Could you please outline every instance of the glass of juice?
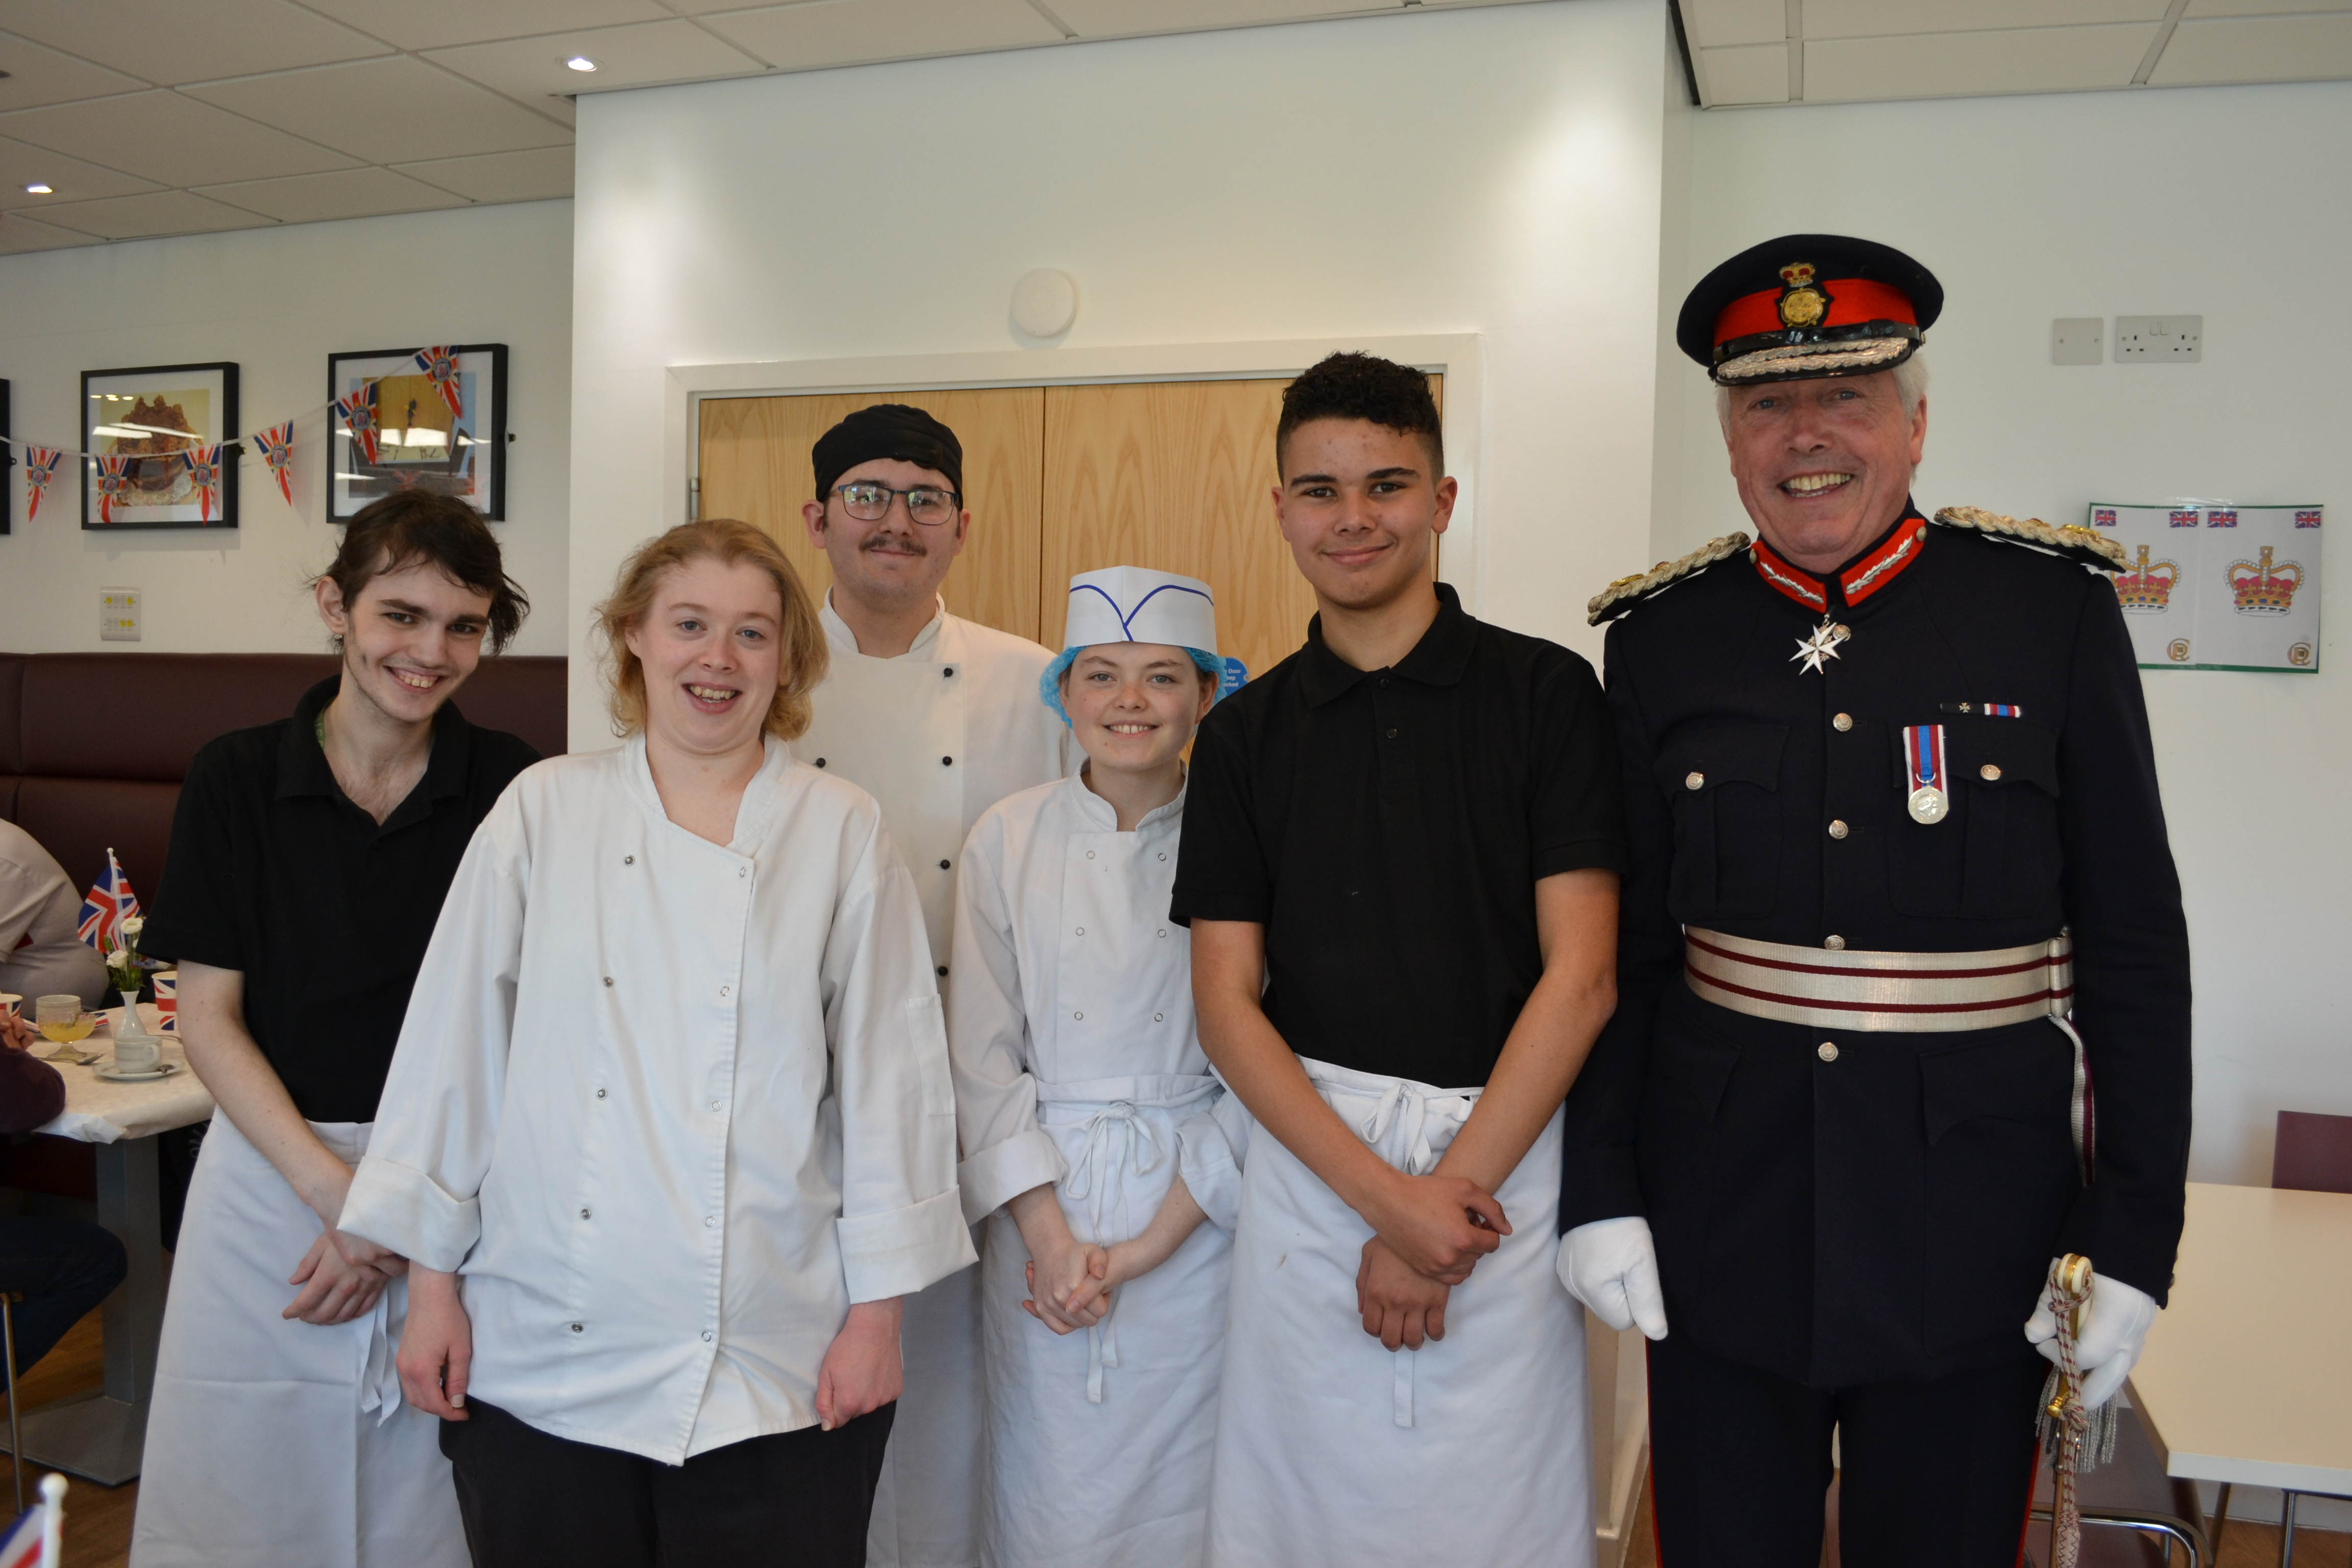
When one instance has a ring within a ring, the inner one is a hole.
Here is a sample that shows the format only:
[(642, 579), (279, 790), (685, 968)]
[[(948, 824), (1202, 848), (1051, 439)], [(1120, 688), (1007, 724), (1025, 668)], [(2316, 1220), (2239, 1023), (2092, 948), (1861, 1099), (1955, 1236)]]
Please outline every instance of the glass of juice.
[[(35, 1022), (37, 1032), (54, 1044), (70, 1047), (91, 1033), (95, 1026), (95, 1017), (83, 1010), (82, 999), (78, 994), (60, 994), (38, 996), (36, 1001)], [(69, 1048), (61, 1052), (51, 1052), (51, 1058), (74, 1057), (79, 1053)]]

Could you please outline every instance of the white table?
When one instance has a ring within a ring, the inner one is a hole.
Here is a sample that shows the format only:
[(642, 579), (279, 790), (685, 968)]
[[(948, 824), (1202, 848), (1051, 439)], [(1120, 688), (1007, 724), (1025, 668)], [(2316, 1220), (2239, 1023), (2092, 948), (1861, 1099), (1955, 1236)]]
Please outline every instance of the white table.
[(2131, 1380), (2132, 1394), (2171, 1477), (2332, 1495), (2352, 1495), (2352, 1195), (2191, 1183), (2188, 1188), (2187, 1219), (2168, 1310), (2158, 1315)]
[[(26, 1413), (21, 1421), (26, 1459), (115, 1487), (139, 1475), (165, 1299), (156, 1134), (210, 1118), (215, 1101), (189, 1070), (177, 1038), (164, 1036), (163, 1058), (184, 1069), (166, 1079), (136, 1085), (97, 1079), (94, 1068), (55, 1062), (68, 1091), (65, 1111), (39, 1131), (95, 1144), (99, 1220), (124, 1243), (130, 1266), (126, 1280), (103, 1303), (104, 1382), (101, 1393), (62, 1401)], [(158, 1021), (152, 1003), (141, 1008), (151, 1034)], [(110, 1041), (94, 1035), (89, 1045), (110, 1048)]]

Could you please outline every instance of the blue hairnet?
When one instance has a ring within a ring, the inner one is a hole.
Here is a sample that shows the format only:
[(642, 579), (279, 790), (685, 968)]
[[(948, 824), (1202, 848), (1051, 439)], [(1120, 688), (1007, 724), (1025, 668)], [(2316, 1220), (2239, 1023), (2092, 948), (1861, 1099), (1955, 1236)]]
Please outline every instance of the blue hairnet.
[[(1064, 650), (1048, 665), (1039, 679), (1040, 699), (1068, 725), (1070, 720), (1060, 691), (1061, 680), (1083, 648), (1072, 647)], [(1200, 669), (1216, 678), (1216, 684), (1213, 687), (1212, 702), (1222, 700), (1225, 662), (1216, 655), (1198, 648), (1187, 647), (1185, 651)]]

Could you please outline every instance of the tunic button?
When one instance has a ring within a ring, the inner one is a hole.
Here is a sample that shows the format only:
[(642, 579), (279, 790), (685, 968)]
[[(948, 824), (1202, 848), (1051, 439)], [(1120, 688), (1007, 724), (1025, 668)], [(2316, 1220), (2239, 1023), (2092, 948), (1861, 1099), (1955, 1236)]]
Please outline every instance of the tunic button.
[(1828, 826), (1829, 836), (1835, 839), (1843, 839), (1848, 836), (1849, 826), (1843, 819), (1833, 819)]
[(1839, 641), (1843, 641), (1851, 639), (1853, 633), (1850, 626), (1842, 623), (1836, 625), (1833, 629), (1834, 635)]
[(1396, 727), (1390, 727), (1386, 731), (1387, 738), (1397, 738), (1399, 731)]
[(1981, 778), (1988, 782), (1997, 782), (2002, 775), (2002, 770), (1996, 764), (1988, 763), (1982, 765), (1979, 771)]
[(1851, 731), (1854, 723), (1850, 714), (1840, 712), (1833, 717), (1832, 725), (1835, 730), (1841, 732)]
[(1823, 945), (1828, 951), (1844, 951), (1846, 944), (1845, 940), (1840, 935), (1832, 934), (1826, 939)]
[(1696, 791), (1704, 787), (1705, 776), (1702, 772), (1693, 771), (1686, 775), (1685, 782), (1686, 789)]
[(1823, 1062), (1832, 1062), (1838, 1059), (1840, 1054), (1838, 1047), (1832, 1042), (1824, 1041), (1817, 1048), (1817, 1055)]

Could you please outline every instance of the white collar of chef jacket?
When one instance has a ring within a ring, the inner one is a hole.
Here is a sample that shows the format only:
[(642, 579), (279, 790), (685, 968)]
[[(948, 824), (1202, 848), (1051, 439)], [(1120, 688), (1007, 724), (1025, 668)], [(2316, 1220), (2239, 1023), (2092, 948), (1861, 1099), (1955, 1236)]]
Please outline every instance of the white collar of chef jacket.
[[(937, 607), (934, 616), (914, 639), (907, 652), (897, 658), (915, 660), (936, 661), (947, 614), (943, 597), (935, 595)], [(835, 655), (860, 656), (855, 634), (833, 608), (828, 588), (821, 606), (820, 619), (830, 647)]]
[[(1081, 773), (1066, 776), (1059, 784), (1064, 794), (1088, 826), (1097, 831), (1111, 832), (1118, 830), (1116, 808), (1087, 787)], [(1172, 800), (1149, 813), (1138, 825), (1137, 831), (1140, 832), (1181, 815), (1189, 787), (1189, 776)]]
[[(773, 735), (763, 736), (763, 765), (747, 785), (738, 811), (734, 836), (723, 851), (744, 858), (757, 858), (766, 830), (776, 816), (787, 770), (793, 764), (788, 748)], [(670, 822), (651, 775), (645, 734), (641, 730), (625, 741), (625, 781), (640, 806), (664, 826), (697, 843), (709, 843)]]

